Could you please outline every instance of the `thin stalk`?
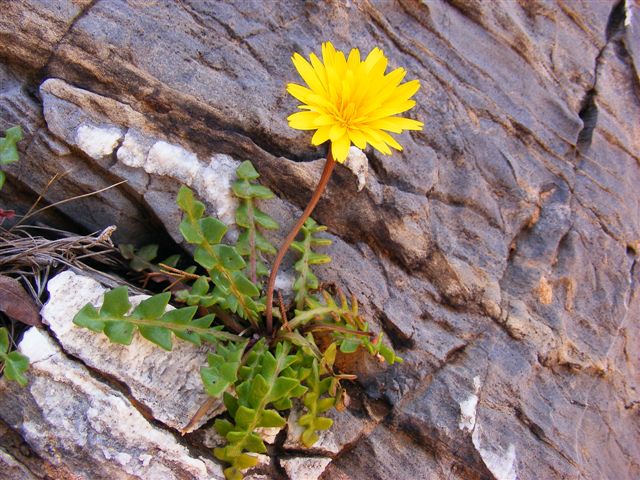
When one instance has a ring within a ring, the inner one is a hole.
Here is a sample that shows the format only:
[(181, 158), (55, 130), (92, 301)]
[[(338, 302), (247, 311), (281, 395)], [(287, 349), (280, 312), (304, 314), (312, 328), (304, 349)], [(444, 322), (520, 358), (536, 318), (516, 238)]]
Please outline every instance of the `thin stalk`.
[(330, 178), (336, 163), (333, 157), (330, 148), (328, 153), (322, 174), (314, 192), (302, 215), (283, 242), (274, 261), (268, 283), (266, 297), (266, 313), (265, 311), (267, 333), (270, 335), (273, 329), (272, 314), (273, 293), (275, 285), (276, 276), (281, 263), (287, 251), (307, 219), (312, 213), (320, 198)]

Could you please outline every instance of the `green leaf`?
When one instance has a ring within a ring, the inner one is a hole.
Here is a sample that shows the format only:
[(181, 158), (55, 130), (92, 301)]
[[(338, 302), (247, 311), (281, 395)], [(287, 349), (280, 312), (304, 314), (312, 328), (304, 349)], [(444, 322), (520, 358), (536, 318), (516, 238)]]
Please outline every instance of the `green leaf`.
[(260, 292), (254, 283), (248, 279), (245, 275), (240, 272), (237, 272), (233, 275), (238, 291), (244, 295), (251, 297), (259, 296)]
[(0, 138), (0, 165), (6, 165), (15, 162), (19, 160), (19, 156), (17, 148), (17, 142), (23, 138), (21, 127), (17, 126), (8, 129), (5, 133), (5, 137)]
[(27, 379), (24, 373), (28, 370), (29, 364), (29, 359), (24, 355), (16, 351), (12, 351), (8, 355), (4, 356), (5, 364), (4, 374), (8, 380), (16, 381), (19, 385), (24, 387), (27, 383)]
[(226, 269), (233, 270), (240, 270), (244, 268), (246, 264), (243, 258), (236, 252), (234, 248), (228, 245), (220, 244), (213, 247), (214, 254), (219, 258), (220, 262)]
[(142, 247), (137, 251), (137, 255), (148, 261), (153, 260), (157, 256), (158, 250), (158, 244), (150, 244)]
[(101, 319), (98, 311), (91, 304), (87, 304), (76, 314), (73, 320), (73, 323), (81, 327), (87, 328), (94, 332), (99, 333), (103, 331), (105, 324)]
[(164, 314), (171, 296), (171, 292), (167, 292), (158, 294), (142, 301), (135, 309), (131, 315), (138, 318), (150, 319), (159, 318)]
[(335, 342), (329, 345), (325, 351), (323, 355), (325, 361), (329, 368), (332, 368), (334, 364), (336, 356), (337, 350), (337, 346)]
[(206, 241), (211, 244), (218, 244), (222, 239), (227, 232), (227, 228), (225, 224), (218, 220), (212, 217), (206, 217), (199, 221), (202, 232)]
[(248, 408), (244, 406), (240, 406), (237, 410), (234, 418), (238, 427), (245, 429), (252, 426), (257, 422), (257, 411), (254, 409)]
[[(248, 208), (249, 208), (246, 202), (242, 202), (236, 210), (235, 220), (237, 225), (241, 227), (247, 228), (251, 228), (251, 223), (249, 219)], [(246, 231), (242, 233), (247, 233)]]
[(319, 438), (318, 434), (312, 429), (311, 430), (307, 429), (303, 433), (301, 437), (301, 440), (304, 445), (308, 448), (312, 447), (318, 440)]
[(362, 342), (358, 339), (353, 339), (345, 338), (340, 344), (340, 351), (343, 353), (353, 353), (357, 350), (361, 343)]
[(217, 433), (224, 437), (232, 430), (234, 426), (233, 425), (229, 420), (223, 419), (216, 419), (214, 423), (214, 428), (216, 429)]
[(249, 433), (245, 440), (245, 445), (246, 449), (252, 452), (259, 453), (266, 453), (267, 451), (266, 447), (262, 439), (257, 434), (253, 433)]
[(197, 247), (194, 252), (194, 260), (203, 267), (208, 270), (215, 268), (218, 263), (218, 259), (205, 249), (201, 247)]
[(6, 328), (2, 327), (1, 329), (0, 327), (0, 353), (5, 353), (9, 351), (10, 344), (8, 331)]
[(274, 197), (273, 192), (268, 188), (261, 185), (252, 184), (247, 181), (238, 181), (232, 184), (232, 190), (235, 195), (240, 198), (247, 199), (253, 198), (264, 199), (269, 199)]
[(0, 188), (1, 190), (6, 180), (6, 174), (3, 172), (5, 171), (0, 171)]
[(265, 397), (269, 391), (269, 385), (263, 375), (259, 374), (253, 378), (250, 386), (249, 395), (247, 399), (248, 404), (255, 408), (259, 407)]
[(239, 367), (240, 368), (242, 356), (246, 343), (239, 343), (237, 344), (229, 342), (228, 346), (218, 345), (216, 354), (209, 354), (208, 359), (209, 367), (201, 367), (201, 377), (206, 391), (210, 396), (219, 397), (236, 381)]
[(126, 286), (121, 286), (109, 291), (105, 294), (101, 310), (101, 317), (107, 316), (116, 318), (121, 317), (127, 313), (130, 310), (131, 306), (128, 299), (128, 291)]
[(197, 306), (191, 306), (178, 309), (167, 310), (167, 311), (163, 313), (161, 320), (163, 322), (182, 325), (185, 325), (189, 323), (195, 314), (197, 310)]
[(258, 464), (258, 459), (257, 457), (245, 454), (243, 454), (238, 457), (237, 463), (236, 461), (237, 468), (242, 469), (250, 468)]
[(179, 223), (179, 230), (186, 241), (191, 244), (201, 244), (204, 238), (199, 224), (193, 222), (186, 218)]
[(258, 209), (254, 209), (254, 219), (257, 224), (263, 228), (269, 230), (277, 230), (279, 227), (279, 225), (272, 217)]
[(255, 234), (255, 240), (256, 248), (264, 253), (276, 255), (277, 251), (275, 248), (260, 232), (256, 231)]
[(166, 328), (162, 327), (152, 326), (144, 326), (140, 325), (139, 328), (140, 334), (145, 338), (155, 344), (168, 351), (172, 351), (172, 344), (171, 331)]
[(264, 410), (261, 417), (260, 422), (258, 426), (268, 428), (275, 428), (282, 427), (286, 424), (286, 420), (281, 416), (274, 410)]
[(254, 167), (250, 161), (246, 160), (240, 164), (240, 166), (236, 169), (236, 173), (239, 178), (249, 180), (255, 180), (259, 178), (259, 174)]
[(107, 322), (104, 328), (104, 332), (112, 342), (124, 345), (130, 345), (133, 337), (134, 328), (134, 324), (124, 321), (110, 321), (112, 322)]
[(274, 401), (285, 396), (293, 389), (299, 385), (299, 380), (291, 378), (283, 377), (277, 378), (271, 391), (270, 399)]
[(203, 203), (194, 199), (193, 191), (187, 187), (183, 185), (180, 189), (177, 196), (177, 205), (186, 213), (189, 218), (193, 220), (201, 218), (203, 216), (205, 208)]

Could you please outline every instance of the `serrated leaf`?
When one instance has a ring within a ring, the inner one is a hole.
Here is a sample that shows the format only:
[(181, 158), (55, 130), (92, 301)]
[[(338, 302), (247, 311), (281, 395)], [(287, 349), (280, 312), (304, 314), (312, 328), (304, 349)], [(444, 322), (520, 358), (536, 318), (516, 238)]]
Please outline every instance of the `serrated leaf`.
[(239, 406), (234, 416), (234, 418), (238, 427), (245, 429), (255, 423), (257, 423), (257, 410), (253, 409), (243, 406)]
[(319, 400), (318, 399), (317, 406), (317, 411), (318, 413), (322, 413), (332, 408), (335, 404), (335, 398), (331, 397), (326, 397)]
[(269, 230), (276, 230), (279, 228), (279, 224), (272, 217), (258, 209), (254, 209), (254, 219), (257, 224), (263, 228)]
[(126, 286), (121, 286), (107, 292), (104, 296), (103, 303), (101, 309), (101, 316), (105, 317), (105, 316), (117, 318), (124, 316), (131, 308), (128, 297), (128, 291)]
[(278, 252), (275, 248), (260, 232), (256, 231), (255, 234), (255, 240), (256, 248), (261, 251), (268, 254), (274, 254)]
[(179, 225), (179, 230), (186, 241), (191, 244), (199, 244), (203, 242), (204, 237), (201, 230), (198, 225), (185, 218)]
[(291, 378), (284, 377), (280, 377), (276, 379), (276, 380), (272, 389), (270, 398), (274, 401), (285, 396), (293, 389), (299, 385), (299, 380)]
[(310, 430), (305, 430), (302, 435), (301, 438), (302, 443), (308, 448), (312, 447), (318, 440), (319, 438), (318, 434), (313, 430), (312, 429)]
[(204, 238), (208, 243), (212, 244), (218, 244), (222, 239), (227, 232), (227, 228), (225, 224), (218, 220), (212, 217), (207, 217), (200, 220), (199, 222)]
[(29, 359), (24, 355), (16, 351), (14, 351), (4, 356), (5, 364), (4, 374), (8, 380), (16, 381), (19, 385), (24, 387), (27, 383), (27, 379), (23, 374), (28, 370), (29, 364)]
[(235, 464), (239, 469), (243, 469), (250, 468), (258, 464), (258, 458), (254, 456), (245, 454), (241, 454), (238, 458)]
[(258, 426), (268, 428), (275, 428), (282, 427), (286, 424), (286, 420), (281, 416), (274, 410), (264, 410), (263, 412)]
[(228, 411), (231, 416), (235, 416), (235, 414), (238, 408), (239, 407), (237, 398), (233, 396), (227, 392), (226, 391), (223, 395), (223, 402)]
[(150, 319), (159, 318), (164, 314), (171, 296), (171, 292), (166, 292), (164, 293), (158, 294), (142, 301), (133, 311), (132, 316), (139, 318)]
[(263, 401), (265, 397), (269, 391), (269, 386), (267, 382), (261, 374), (257, 374), (252, 380), (247, 401), (253, 408), (257, 408)]
[(174, 309), (166, 311), (161, 317), (161, 321), (174, 324), (188, 324), (191, 320), (195, 314), (197, 310), (197, 306), (191, 306), (178, 309)]
[(237, 253), (234, 248), (228, 245), (220, 244), (213, 246), (214, 253), (218, 258), (220, 262), (226, 269), (231, 270), (240, 270), (245, 268), (246, 264), (242, 256)]
[(225, 419), (219, 419), (219, 418), (215, 420), (214, 425), (215, 430), (216, 429), (217, 433), (224, 437), (225, 436), (234, 428), (233, 424), (229, 421)]
[(260, 293), (258, 289), (255, 284), (248, 279), (245, 275), (240, 272), (236, 272), (233, 277), (236, 283), (236, 287), (240, 293), (247, 296), (252, 297), (258, 296)]
[(257, 434), (253, 433), (249, 433), (245, 441), (245, 446), (247, 450), (258, 453), (266, 453), (267, 451), (266, 447), (263, 440)]
[(112, 322), (107, 322), (104, 328), (104, 332), (111, 342), (126, 345), (130, 345), (133, 337), (134, 325), (128, 322), (122, 321), (110, 321)]
[(246, 160), (241, 163), (236, 170), (236, 174), (239, 178), (249, 180), (254, 180), (258, 179), (260, 175), (256, 170), (253, 165), (250, 161)]
[(201, 247), (197, 247), (194, 252), (194, 260), (203, 267), (208, 270), (215, 268), (218, 263), (218, 259), (205, 249)]
[(329, 418), (325, 417), (317, 417), (315, 421), (314, 426), (315, 430), (325, 430), (329, 429), (332, 425), (333, 424), (333, 420)]
[(166, 328), (162, 327), (150, 326), (146, 326), (140, 325), (139, 328), (140, 334), (145, 338), (155, 344), (168, 351), (172, 351), (172, 344), (171, 331)]
[(357, 339), (351, 339), (345, 338), (340, 344), (340, 351), (343, 353), (353, 353), (357, 350), (361, 343), (361, 341)]
[(21, 127), (18, 126), (7, 129), (4, 138), (0, 138), (0, 165), (6, 165), (15, 162), (19, 160), (19, 156), (17, 148), (17, 142), (23, 138)]
[(91, 304), (87, 304), (74, 316), (73, 323), (78, 326), (86, 328), (94, 332), (99, 333), (103, 331), (105, 324), (101, 319), (98, 311)]
[(286, 410), (291, 409), (293, 405), (291, 399), (292, 398), (290, 398), (285, 397), (273, 403), (273, 405), (276, 409), (281, 410)]
[(183, 185), (180, 189), (177, 196), (177, 204), (190, 218), (195, 219), (199, 219), (203, 215), (205, 207), (203, 203), (199, 201), (195, 200), (192, 190), (187, 187)]

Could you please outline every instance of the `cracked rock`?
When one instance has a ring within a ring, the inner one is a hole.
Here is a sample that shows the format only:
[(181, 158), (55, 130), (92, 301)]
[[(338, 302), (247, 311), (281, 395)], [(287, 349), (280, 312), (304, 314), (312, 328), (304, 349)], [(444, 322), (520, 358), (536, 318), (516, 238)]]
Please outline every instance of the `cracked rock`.
[[(200, 379), (199, 370), (206, 362), (209, 344), (199, 348), (189, 343), (175, 339), (172, 352), (167, 352), (136, 334), (130, 346), (112, 344), (107, 337), (76, 326), (72, 322), (76, 313), (88, 302), (99, 307), (106, 289), (92, 279), (67, 271), (51, 279), (48, 284), (50, 298), (41, 311), (44, 323), (49, 325), (65, 352), (81, 360), (85, 365), (104, 375), (117, 380), (127, 387), (132, 397), (146, 408), (155, 419), (176, 430), (183, 430), (202, 404), (208, 399)], [(210, 410), (192, 429), (199, 427), (219, 410)], [(136, 296), (131, 299), (132, 304), (137, 304), (148, 296)]]
[(173, 435), (150, 424), (122, 394), (98, 380), (81, 364), (68, 358), (45, 332), (33, 328), (26, 332), (18, 348), (30, 358), (29, 385), (23, 389), (4, 379), (0, 380), (0, 417), (23, 437), (33, 451), (49, 460), (58, 470), (58, 478), (125, 479), (223, 479), (220, 466), (208, 459), (193, 456)]

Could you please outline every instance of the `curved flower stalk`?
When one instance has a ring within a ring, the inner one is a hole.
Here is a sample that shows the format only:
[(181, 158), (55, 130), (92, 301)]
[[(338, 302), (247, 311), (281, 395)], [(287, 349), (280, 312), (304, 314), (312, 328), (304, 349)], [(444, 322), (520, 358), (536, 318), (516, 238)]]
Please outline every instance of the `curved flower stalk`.
[(266, 323), (268, 332), (272, 331), (272, 303), (276, 274), (284, 255), (307, 218), (311, 214), (327, 184), (336, 162), (345, 163), (351, 143), (363, 150), (369, 145), (384, 154), (391, 154), (391, 148), (401, 151), (403, 147), (387, 132), (400, 133), (404, 130), (421, 130), (424, 124), (416, 120), (398, 116), (414, 107), (416, 102), (410, 98), (418, 91), (420, 84), (417, 79), (402, 83), (407, 71), (402, 67), (385, 74), (389, 62), (380, 48), (374, 48), (363, 61), (358, 49), (352, 49), (348, 56), (338, 50), (329, 41), (322, 44), (322, 61), (314, 54), (310, 54), (310, 62), (295, 52), (292, 61), (306, 86), (293, 83), (287, 84), (287, 91), (303, 104), (298, 107), (301, 111), (288, 116), (289, 127), (302, 130), (316, 130), (310, 142), (318, 146), (330, 140), (330, 146), (322, 176), (303, 214), (283, 243), (274, 262), (268, 284), (266, 302)]

